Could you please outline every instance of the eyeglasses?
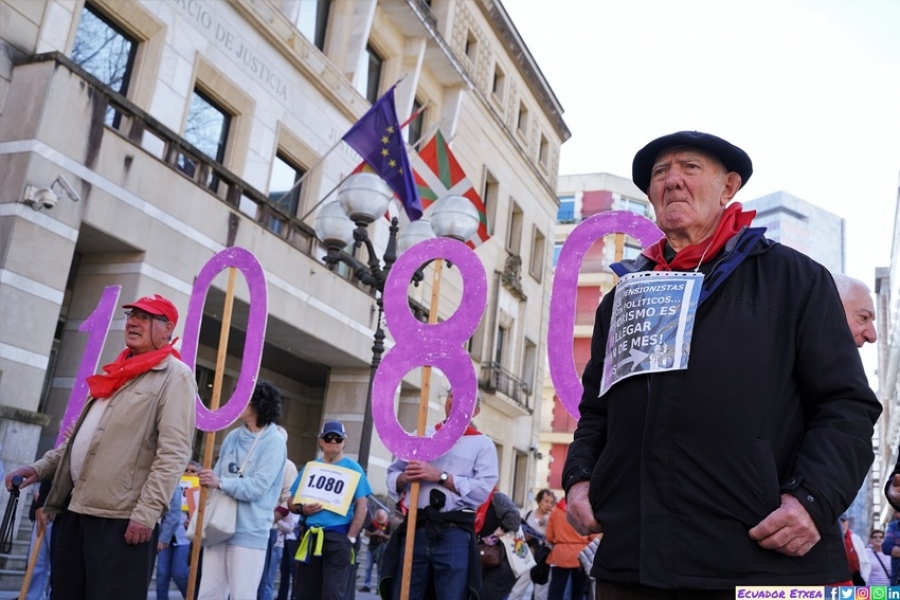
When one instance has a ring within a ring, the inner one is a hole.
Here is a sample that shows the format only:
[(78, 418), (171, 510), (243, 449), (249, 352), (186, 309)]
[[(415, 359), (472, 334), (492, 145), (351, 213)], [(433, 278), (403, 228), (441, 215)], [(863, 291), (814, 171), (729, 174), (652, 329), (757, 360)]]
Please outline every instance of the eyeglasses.
[(142, 311), (130, 310), (124, 312), (126, 319), (134, 318), (142, 323), (147, 323), (153, 320), (158, 320), (164, 322), (164, 323), (169, 321), (165, 316), (159, 315), (152, 315)]
[(327, 443), (343, 443), (344, 438), (336, 434), (327, 434), (322, 437), (323, 441)]
[(192, 474), (198, 474), (199, 472), (198, 470), (193, 468), (188, 468), (190, 469), (185, 469), (185, 473)]

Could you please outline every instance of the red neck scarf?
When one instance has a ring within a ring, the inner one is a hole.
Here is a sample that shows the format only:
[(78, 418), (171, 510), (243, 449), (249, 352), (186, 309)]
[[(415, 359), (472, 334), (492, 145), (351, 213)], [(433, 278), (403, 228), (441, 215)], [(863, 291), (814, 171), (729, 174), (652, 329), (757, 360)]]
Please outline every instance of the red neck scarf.
[(860, 561), (852, 541), (852, 531), (848, 528), (843, 537), (844, 539), (844, 545), (849, 567), (851, 574), (860, 572)]
[[(480, 532), (486, 518), (486, 514), (492, 503), (493, 497), (498, 488), (494, 487), (491, 491), (487, 499), (476, 511), (474, 529), (476, 533)], [(487, 533), (493, 533), (492, 531)]]
[(665, 252), (667, 241), (665, 237), (644, 250), (642, 254), (656, 263), (653, 271), (685, 271), (697, 268), (701, 261), (713, 258), (720, 252), (727, 242), (745, 227), (750, 225), (757, 211), (743, 211), (740, 202), (734, 202), (726, 208), (712, 236), (696, 244), (690, 245), (677, 252), (671, 263), (665, 259)]
[[(466, 428), (463, 435), (465, 436), (480, 435), (482, 434), (472, 425), (470, 423)], [(435, 425), (435, 430), (440, 430), (444, 423), (439, 423)]]
[(160, 349), (137, 355), (131, 355), (131, 349), (124, 349), (114, 362), (102, 367), (106, 374), (91, 375), (87, 379), (91, 396), (95, 398), (108, 398), (129, 381), (148, 371), (157, 365), (167, 356), (171, 354), (176, 358), (181, 359), (180, 354), (170, 343)]

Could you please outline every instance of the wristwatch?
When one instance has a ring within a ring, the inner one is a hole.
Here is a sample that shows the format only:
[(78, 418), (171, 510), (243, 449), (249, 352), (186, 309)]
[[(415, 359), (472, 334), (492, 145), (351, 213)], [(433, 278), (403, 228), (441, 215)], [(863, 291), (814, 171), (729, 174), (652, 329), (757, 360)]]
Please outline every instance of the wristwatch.
[(444, 485), (447, 481), (450, 475), (446, 472), (442, 472), (440, 475), (439, 480), (440, 485)]
[(349, 536), (348, 534), (348, 540), (352, 543), (350, 544), (354, 544), (357, 542), (357, 538), (353, 536)]

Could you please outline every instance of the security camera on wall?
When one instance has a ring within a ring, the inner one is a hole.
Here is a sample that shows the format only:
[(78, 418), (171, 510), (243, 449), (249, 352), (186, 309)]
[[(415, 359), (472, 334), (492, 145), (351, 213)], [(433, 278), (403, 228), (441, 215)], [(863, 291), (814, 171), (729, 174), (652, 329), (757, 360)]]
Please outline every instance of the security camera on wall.
[(24, 202), (30, 204), (34, 210), (51, 209), (56, 206), (58, 199), (56, 195), (50, 187), (38, 187), (29, 185), (25, 187)]
[(77, 202), (82, 199), (79, 194), (65, 178), (63, 175), (59, 175), (49, 187), (40, 187), (32, 185), (27, 185), (25, 189), (23, 200), (26, 203), (31, 205), (34, 210), (51, 209), (58, 203), (59, 195), (67, 197), (73, 202)]

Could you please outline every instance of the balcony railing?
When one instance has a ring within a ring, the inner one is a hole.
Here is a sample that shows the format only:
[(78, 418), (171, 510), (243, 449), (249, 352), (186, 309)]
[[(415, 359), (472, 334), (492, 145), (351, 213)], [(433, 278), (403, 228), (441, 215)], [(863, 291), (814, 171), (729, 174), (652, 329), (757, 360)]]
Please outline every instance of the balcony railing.
[(511, 401), (528, 412), (533, 412), (531, 403), (532, 391), (528, 383), (521, 379), (511, 372), (503, 368), (499, 363), (490, 362), (482, 364), (481, 378), (479, 382), (479, 387), (487, 392), (503, 394)]
[[(35, 63), (53, 61), (62, 65), (88, 82), (116, 113), (111, 129), (208, 191), (230, 206), (249, 216), (305, 254), (314, 258), (317, 247), (315, 232), (311, 226), (286, 213), (263, 193), (191, 144), (120, 94), (114, 91), (62, 53), (54, 52), (32, 56), (22, 62)], [(106, 110), (99, 110), (99, 115), (106, 115)], [(273, 226), (275, 221), (280, 226)]]

